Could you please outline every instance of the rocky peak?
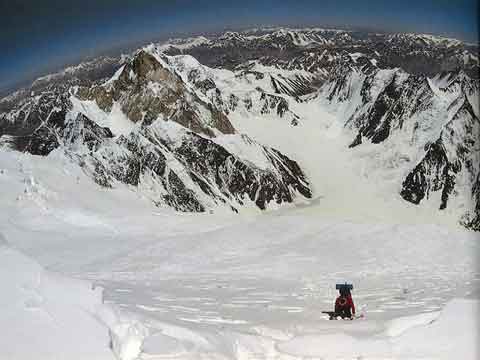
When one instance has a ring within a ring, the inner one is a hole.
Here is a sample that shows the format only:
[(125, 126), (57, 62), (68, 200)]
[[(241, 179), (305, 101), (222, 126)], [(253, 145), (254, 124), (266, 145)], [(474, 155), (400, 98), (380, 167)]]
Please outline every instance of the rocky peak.
[[(141, 50), (135, 55), (133, 59), (128, 65), (127, 70), (131, 69), (140, 78), (146, 78), (148, 75), (155, 74), (156, 71), (163, 68), (158, 60), (152, 55), (148, 53), (144, 50)], [(159, 77), (162, 81), (165, 77)], [(150, 76), (150, 78), (154, 78), (156, 76)], [(162, 74), (166, 74), (163, 71)]]
[[(223, 207), (236, 211), (245, 204), (267, 210), (269, 203), (292, 202), (297, 196), (312, 197), (308, 182), (297, 163), (275, 150), (258, 144), (246, 137), (237, 135), (222, 107), (205, 95), (211, 90), (222, 99), (214, 81), (203, 82), (193, 70), (184, 78), (172, 62), (153, 47), (148, 47), (137, 52), (118, 69), (111, 79), (89, 86), (59, 87), (28, 97), (0, 115), (0, 145), (37, 155), (47, 156), (56, 148), (81, 167), (100, 186), (113, 188), (125, 183), (158, 205), (172, 207), (180, 211), (205, 211)], [(288, 110), (287, 100), (272, 95), (267, 109), (277, 116), (283, 117)], [(227, 93), (227, 108), (234, 110), (240, 101), (233, 93)], [(121, 124), (117, 127), (116, 121), (138, 123), (139, 126)], [(110, 124), (111, 129), (100, 124)], [(223, 136), (229, 134), (228, 141)]]
[(175, 92), (185, 91), (185, 87), (180, 77), (175, 72), (168, 68), (168, 65), (158, 57), (154, 56), (143, 49), (135, 54), (132, 60), (125, 65), (117, 80), (136, 85), (144, 85), (150, 82), (157, 83), (170, 87)]
[[(53, 88), (32, 92), (25, 91), (0, 102), (0, 144), (11, 143), (15, 149), (45, 156), (56, 147), (63, 147), (100, 185), (114, 187), (120, 182), (143, 190), (157, 204), (187, 211), (202, 211), (223, 204), (236, 209), (246, 202), (253, 202), (260, 208), (267, 207), (269, 201), (291, 201), (297, 192), (309, 198), (308, 185), (294, 164), (272, 149), (254, 146), (262, 164), (251, 164), (258, 159), (245, 148), (245, 138), (236, 136), (228, 117), (239, 121), (244, 116), (273, 120), (300, 126), (306, 125), (304, 103), (319, 102), (345, 121), (343, 125), (352, 131), (352, 152), (373, 152), (368, 166), (374, 174), (393, 182), (405, 200), (417, 204), (432, 202), (439, 208), (466, 214), (462, 223), (473, 228), (479, 224), (478, 201), (472, 209), (469, 199), (479, 199), (478, 118), (478, 79), (472, 77), (478, 70), (478, 47), (425, 35), (399, 34), (394, 35), (315, 29), (275, 29), (232, 33), (204, 38), (193, 38), (141, 49), (117, 66), (113, 77), (92, 82), (64, 84), (64, 89), (52, 81)], [(123, 120), (138, 124), (119, 137), (114, 126), (118, 113)], [(112, 123), (111, 131), (99, 124)], [(226, 143), (223, 134), (232, 134)], [(69, 98), (74, 84), (73, 93), (78, 99)], [(182, 56), (166, 56), (167, 52)], [(239, 143), (231, 147), (230, 140)]]
[(101, 85), (88, 88), (78, 88), (76, 95), (83, 100), (95, 100), (101, 109), (107, 112), (111, 111), (114, 103), (118, 103), (122, 110), (131, 121), (138, 122), (148, 125), (160, 117), (174, 121), (194, 131), (211, 137), (215, 136), (214, 129), (225, 134), (233, 134), (235, 130), (226, 115), (212, 104), (208, 103), (201, 99), (187, 87), (180, 76), (157, 54), (143, 49), (136, 54), (120, 71), (119, 75)]
[(425, 155), (415, 168), (410, 172), (403, 183), (401, 194), (404, 199), (417, 204), (434, 192), (441, 191), (441, 198), (440, 209), (445, 209), (450, 198), (454, 192), (457, 179), (461, 172), (465, 173), (464, 177), (474, 193), (475, 191), (474, 181), (479, 175), (480, 157), (475, 145), (480, 135), (480, 123), (468, 99), (464, 95), (463, 103), (453, 115), (451, 119), (443, 128), (437, 140), (433, 143), (427, 144)]

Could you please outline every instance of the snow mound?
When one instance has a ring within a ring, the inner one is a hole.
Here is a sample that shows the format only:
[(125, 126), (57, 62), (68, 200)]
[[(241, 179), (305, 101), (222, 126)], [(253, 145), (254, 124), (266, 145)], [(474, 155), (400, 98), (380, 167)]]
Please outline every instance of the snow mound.
[(110, 359), (131, 360), (137, 358), (146, 331), (144, 327), (133, 322), (122, 320), (115, 311), (113, 307), (103, 304), (103, 288), (93, 286), (89, 282), (67, 278), (45, 270), (38, 264), (26, 256), (8, 246), (4, 237), (0, 232), (0, 262), (2, 266), (0, 273), (0, 281), (2, 288), (0, 322), (5, 330), (0, 337), (0, 349), (2, 349), (2, 359), (17, 360), (45, 359), (94, 360), (106, 360)]
[(3, 310), (0, 314), (0, 322), (4, 329), (9, 329), (0, 336), (0, 346), (3, 358), (12, 360), (23, 359), (44, 359), (63, 358), (72, 360), (79, 359), (115, 359), (109, 347), (108, 331), (95, 317), (96, 308), (102, 304), (102, 292), (100, 288), (92, 289), (90, 284), (80, 281), (69, 280), (43, 270), (38, 264), (16, 251), (4, 245), (0, 249), (0, 260), (2, 267), (0, 274), (0, 282), (2, 286), (2, 295), (0, 299), (0, 305)]

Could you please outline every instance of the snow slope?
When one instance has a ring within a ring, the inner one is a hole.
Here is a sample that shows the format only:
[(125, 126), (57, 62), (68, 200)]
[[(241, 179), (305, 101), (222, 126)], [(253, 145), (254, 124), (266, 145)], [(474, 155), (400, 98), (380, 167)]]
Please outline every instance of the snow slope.
[(140, 353), (141, 340), (135, 348), (135, 338), (142, 340), (146, 330), (142, 325), (122, 320), (116, 313), (114, 307), (103, 304), (102, 295), (103, 289), (85, 281), (70, 279), (45, 270), (32, 259), (9, 247), (4, 237), (0, 233), (0, 260), (2, 264), (0, 275), (2, 289), (0, 321), (4, 330), (0, 340), (2, 358), (11, 360), (44, 359), (85, 359), (100, 360), (115, 359), (116, 355), (122, 359), (133, 359)]
[[(219, 215), (182, 215), (152, 206), (146, 199), (125, 189), (102, 191), (79, 169), (56, 152), (45, 158), (3, 151), (0, 155), (0, 187), (10, 191), (1, 193), (0, 226), (11, 246), (33, 257), (49, 270), (45, 272), (13, 250), (2, 251), (2, 264), (12, 260), (0, 270), (3, 283), (8, 284), (4, 308), (13, 307), (23, 319), (2, 310), (1, 315), (13, 328), (24, 329), (32, 338), (30, 352), (20, 347), (18, 358), (31, 358), (31, 352), (49, 351), (56, 334), (30, 325), (43, 310), (31, 311), (19, 305), (34, 297), (20, 288), (14, 274), (25, 273), (29, 282), (35, 284), (38, 272), (53, 285), (36, 287), (50, 313), (62, 317), (61, 323), (74, 334), (62, 329), (65, 347), (57, 351), (72, 351), (71, 359), (90, 351), (89, 358), (111, 359), (110, 341), (118, 359), (208, 359), (226, 359), (383, 358), (405, 359), (414, 357), (448, 359), (457, 353), (463, 359), (475, 359), (478, 353), (475, 340), (480, 278), (477, 263), (480, 244), (474, 233), (437, 225), (418, 224), (355, 223), (322, 216), (317, 203), (263, 214)], [(356, 321), (328, 321), (320, 312), (331, 309), (335, 295), (333, 283), (351, 280), (355, 285), (354, 297), (358, 310), (367, 317)], [(91, 283), (104, 288), (104, 310), (99, 312), (96, 307), (101, 305), (100, 293), (89, 291)], [(95, 316), (76, 314), (79, 307), (89, 309)], [(18, 348), (17, 337), (8, 337), (7, 343)], [(77, 350), (76, 340), (84, 338), (87, 345)], [(50, 271), (55, 271), (80, 281), (53, 275)], [(77, 315), (84, 326), (73, 327)], [(98, 334), (90, 344), (88, 334)]]

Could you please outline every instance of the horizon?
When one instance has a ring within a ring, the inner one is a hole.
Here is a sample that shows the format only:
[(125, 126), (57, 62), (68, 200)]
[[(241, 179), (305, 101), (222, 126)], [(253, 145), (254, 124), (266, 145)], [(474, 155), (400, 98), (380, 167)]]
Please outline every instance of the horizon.
[(39, 3), (33, 0), (20, 0), (12, 4), (0, 4), (0, 19), (5, 29), (0, 34), (4, 55), (0, 60), (0, 96), (21, 88), (38, 77), (57, 72), (67, 67), (110, 53), (120, 53), (150, 42), (157, 42), (188, 34), (192, 35), (233, 30), (242, 30), (257, 27), (295, 27), (304, 28), (312, 26), (345, 29), (370, 29), (385, 33), (405, 33), (428, 34), (458, 39), (464, 42), (478, 44), (479, 40), (477, 15), (478, 5), (477, 0), (460, 0), (453, 3), (446, 0), (406, 0), (400, 4), (379, 0), (365, 1), (344, 0), (340, 3), (332, 0), (285, 0), (281, 1), (267, 0), (261, 1), (245, 0), (240, 3), (228, 4), (218, 0), (182, 0), (178, 1), (128, 0), (73, 0), (67, 3), (54, 0), (45, 0)]
[(264, 31), (274, 31), (280, 29), (300, 30), (315, 29), (331, 30), (352, 31), (364, 31), (368, 33), (395, 34), (404, 34), (427, 35), (462, 41), (464, 44), (476, 46), (480, 46), (480, 43), (471, 42), (457, 37), (446, 36), (442, 34), (421, 32), (397, 31), (393, 31), (371, 27), (324, 24), (307, 24), (303, 26), (299, 24), (263, 24), (243, 27), (226, 27), (211, 31), (179, 32), (155, 36), (149, 39), (136, 40), (128, 44), (113, 46), (109, 48), (101, 49), (96, 53), (88, 55), (79, 54), (77, 58), (60, 64), (56, 64), (45, 69), (41, 69), (35, 74), (27, 78), (14, 81), (8, 84), (4, 85), (0, 82), (0, 98), (5, 97), (16, 92), (27, 88), (37, 80), (50, 75), (58, 74), (70, 67), (74, 67), (83, 63), (87, 63), (101, 57), (118, 57), (124, 55), (128, 55), (133, 52), (150, 44), (158, 44), (165, 43), (171, 40), (202, 36), (211, 37), (231, 31), (240, 33), (257, 30)]

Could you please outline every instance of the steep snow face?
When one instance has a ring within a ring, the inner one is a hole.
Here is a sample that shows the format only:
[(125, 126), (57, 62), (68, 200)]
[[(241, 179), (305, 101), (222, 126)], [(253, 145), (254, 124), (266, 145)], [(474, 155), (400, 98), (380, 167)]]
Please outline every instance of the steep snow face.
[(385, 70), (373, 70), (364, 66), (345, 69), (337, 74), (333, 74), (318, 92), (317, 99), (338, 116), (346, 120), (345, 126), (357, 133), (351, 142), (352, 152), (370, 156), (371, 160), (367, 162), (368, 172), (387, 181), (394, 180), (392, 191), (399, 192), (404, 199), (415, 204), (431, 206), (450, 213), (457, 213), (460, 223), (478, 231), (477, 196), (476, 181), (479, 173), (478, 128), (478, 101), (469, 101), (478, 97), (478, 80), (471, 79), (462, 72), (437, 76), (432, 79), (408, 74), (399, 69)]
[[(480, 170), (480, 153), (476, 147), (480, 134), (480, 122), (466, 96), (461, 106), (454, 114), (450, 121), (445, 125), (436, 141), (428, 146), (424, 157), (411, 173), (407, 177), (403, 185), (402, 196), (406, 199), (415, 203), (421, 202), (424, 198), (428, 198), (434, 191), (441, 192), (440, 203), (440, 210), (446, 209), (449, 201), (456, 202), (459, 207), (467, 209), (462, 219), (465, 225), (476, 230), (480, 229), (478, 221), (476, 192), (478, 191), (476, 183)], [(455, 196), (450, 196), (455, 192)]]

